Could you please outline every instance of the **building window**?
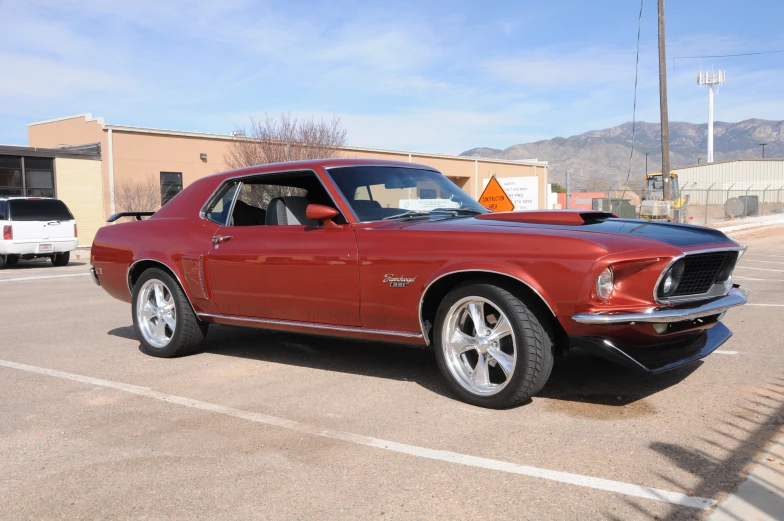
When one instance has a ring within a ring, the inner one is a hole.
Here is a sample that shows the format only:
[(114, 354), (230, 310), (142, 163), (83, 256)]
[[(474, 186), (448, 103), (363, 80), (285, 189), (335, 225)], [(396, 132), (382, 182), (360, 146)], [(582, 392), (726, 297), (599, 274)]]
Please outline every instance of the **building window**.
[(0, 156), (0, 196), (55, 197), (53, 158), (8, 156)]
[(54, 197), (55, 193), (54, 188), (54, 183), (53, 160), (49, 158), (26, 158), (24, 160), (24, 167), (26, 195), (32, 197)]
[(175, 196), (182, 191), (183, 187), (182, 182), (182, 172), (160, 172), (161, 200), (161, 205), (163, 206)]
[(22, 173), (21, 162), (21, 158), (12, 156), (0, 156), (0, 196), (19, 196), (23, 195)]

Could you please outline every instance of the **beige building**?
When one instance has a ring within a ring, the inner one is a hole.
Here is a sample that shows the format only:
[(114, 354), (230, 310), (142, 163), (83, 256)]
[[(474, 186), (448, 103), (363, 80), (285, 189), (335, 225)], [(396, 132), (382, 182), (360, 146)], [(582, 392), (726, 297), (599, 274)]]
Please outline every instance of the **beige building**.
[[(28, 139), (31, 147), (57, 148), (99, 144), (101, 153), (100, 197), (93, 193), (92, 197), (99, 198), (105, 219), (117, 210), (114, 198), (115, 188), (123, 183), (149, 180), (161, 184), (162, 192), (174, 193), (201, 177), (226, 170), (224, 157), (235, 136), (166, 130), (106, 124), (102, 118), (93, 118), (89, 113), (75, 116), (28, 124)], [(474, 198), (479, 196), (486, 180), (495, 175), (499, 178), (532, 178), (532, 205), (537, 208), (548, 208), (548, 162), (535, 160), (509, 161), (353, 147), (342, 148), (344, 157), (375, 158), (421, 163), (438, 169)], [(57, 178), (58, 196), (71, 188), (66, 187), (68, 180)], [(97, 205), (99, 201), (92, 201), (91, 208)]]

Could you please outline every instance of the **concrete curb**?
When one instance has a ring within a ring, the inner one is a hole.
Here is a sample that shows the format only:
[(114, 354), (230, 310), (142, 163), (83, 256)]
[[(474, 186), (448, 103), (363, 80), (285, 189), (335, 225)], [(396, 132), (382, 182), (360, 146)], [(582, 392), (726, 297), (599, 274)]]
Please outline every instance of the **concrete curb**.
[(725, 233), (731, 233), (755, 229), (772, 226), (780, 226), (784, 225), (784, 216), (772, 216), (768, 217), (764, 217), (756, 219), (754, 221), (741, 224), (726, 226), (718, 226), (715, 228)]

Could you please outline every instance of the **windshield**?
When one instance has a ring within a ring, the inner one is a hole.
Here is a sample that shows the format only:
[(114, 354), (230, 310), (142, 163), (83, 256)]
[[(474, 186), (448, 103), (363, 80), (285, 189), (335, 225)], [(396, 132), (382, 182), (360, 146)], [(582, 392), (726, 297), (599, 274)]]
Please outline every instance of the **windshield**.
[(72, 214), (62, 201), (55, 199), (13, 199), (8, 201), (8, 213), (12, 221), (66, 221), (73, 220)]
[(435, 171), (415, 168), (384, 166), (354, 166), (328, 169), (329, 174), (360, 221), (377, 221), (387, 219), (427, 216), (432, 213), (441, 216), (454, 216), (468, 214), (488, 213), (488, 211), (443, 175)]

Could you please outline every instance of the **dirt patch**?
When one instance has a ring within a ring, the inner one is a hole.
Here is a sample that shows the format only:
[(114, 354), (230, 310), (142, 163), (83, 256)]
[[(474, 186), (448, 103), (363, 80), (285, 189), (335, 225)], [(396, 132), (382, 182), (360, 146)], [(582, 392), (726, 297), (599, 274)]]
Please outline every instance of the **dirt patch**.
[(602, 420), (617, 420), (632, 419), (649, 416), (656, 414), (656, 408), (645, 400), (640, 400), (622, 405), (608, 405), (613, 399), (622, 403), (623, 397), (600, 395), (581, 395), (567, 398), (562, 396), (557, 400), (547, 400), (547, 408), (551, 411), (569, 416)]

